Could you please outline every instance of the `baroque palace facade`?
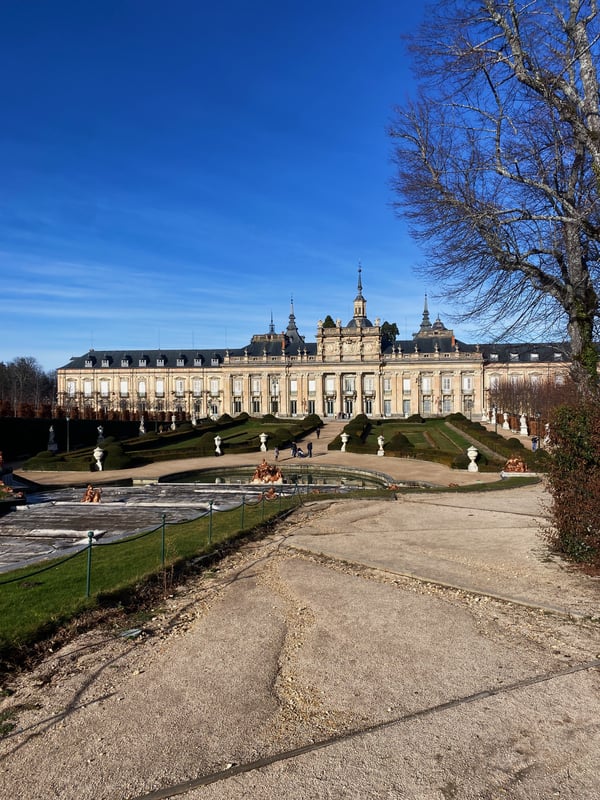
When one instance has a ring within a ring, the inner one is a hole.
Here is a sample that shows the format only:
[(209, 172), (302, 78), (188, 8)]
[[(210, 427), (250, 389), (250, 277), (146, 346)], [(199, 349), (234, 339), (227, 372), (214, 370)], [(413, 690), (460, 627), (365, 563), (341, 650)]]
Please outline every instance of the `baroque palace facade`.
[(420, 328), (409, 341), (387, 341), (378, 318), (373, 324), (367, 317), (359, 268), (358, 291), (353, 303), (353, 316), (345, 326), (340, 319), (332, 327), (318, 322), (315, 342), (306, 342), (297, 329), (292, 302), (286, 331), (276, 334), (272, 319), (268, 333), (254, 335), (249, 345), (240, 349), (194, 350), (90, 351), (57, 370), (57, 401), (65, 412), (91, 418), (170, 419), (172, 415), (195, 422), (198, 418), (245, 412), (257, 417), (268, 413), (285, 417), (316, 413), (323, 418), (352, 417), (362, 412), (370, 417), (406, 417), (416, 413), (426, 417), (461, 412), (476, 419), (486, 418), (490, 404), (490, 392), (502, 379), (540, 381), (550, 377), (561, 382), (570, 366), (560, 345), (471, 345), (458, 341), (438, 318), (431, 324), (426, 297)]

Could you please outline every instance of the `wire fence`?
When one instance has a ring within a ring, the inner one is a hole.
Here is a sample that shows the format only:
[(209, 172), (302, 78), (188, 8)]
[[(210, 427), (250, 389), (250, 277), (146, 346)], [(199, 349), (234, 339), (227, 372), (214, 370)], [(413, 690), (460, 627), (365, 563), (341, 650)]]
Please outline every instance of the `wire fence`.
[(191, 521), (167, 524), (165, 511), (161, 515), (160, 523), (153, 529), (124, 538), (108, 541), (96, 540), (93, 530), (88, 532), (86, 545), (61, 559), (41, 564), (35, 568), (20, 569), (0, 580), (0, 638), (5, 641), (26, 638), (49, 621), (67, 619), (79, 610), (93, 606), (100, 598), (136, 587), (141, 581), (160, 574), (172, 566), (214, 552), (225, 542), (235, 538), (302, 502), (303, 487), (295, 486), (291, 493), (287, 487), (273, 486), (260, 494), (242, 495), (239, 505), (231, 505), (225, 510), (216, 509), (214, 500), (210, 500), (206, 509)]

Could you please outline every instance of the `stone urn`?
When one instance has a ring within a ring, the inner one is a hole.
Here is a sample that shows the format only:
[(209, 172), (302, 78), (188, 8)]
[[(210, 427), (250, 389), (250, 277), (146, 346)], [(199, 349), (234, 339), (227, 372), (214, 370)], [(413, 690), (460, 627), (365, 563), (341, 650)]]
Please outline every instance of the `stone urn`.
[(266, 452), (267, 450), (267, 446), (266, 444), (268, 436), (267, 434), (263, 432), (259, 435), (260, 445), (260, 451), (262, 452)]
[(477, 449), (472, 444), (467, 450), (467, 455), (470, 461), (467, 469), (471, 472), (478, 472), (478, 467), (476, 463), (476, 459), (479, 453)]
[(349, 436), (349, 435), (345, 432), (341, 434), (342, 445), (341, 448), (341, 452), (346, 452), (346, 446), (350, 437)]
[(384, 439), (383, 435), (379, 435), (377, 438), (378, 447), (377, 456), (384, 456)]
[(93, 452), (93, 457), (95, 461), (97, 471), (103, 471), (102, 461), (104, 456), (104, 451), (101, 447), (97, 446)]

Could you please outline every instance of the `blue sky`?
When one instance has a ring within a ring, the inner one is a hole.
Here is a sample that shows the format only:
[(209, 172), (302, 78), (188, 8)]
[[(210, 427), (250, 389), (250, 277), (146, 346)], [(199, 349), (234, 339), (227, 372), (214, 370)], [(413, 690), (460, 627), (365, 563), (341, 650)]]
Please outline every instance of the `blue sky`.
[[(276, 331), (286, 328), (292, 296), (298, 327), (307, 340), (314, 340), (317, 320), (328, 315), (350, 320), (360, 260), (369, 317), (397, 323), (403, 339), (419, 327), (426, 287), (411, 271), (421, 255), (390, 207), (391, 147), (386, 131), (393, 110), (413, 89), (401, 37), (420, 23), (421, 3), (343, 0), (296, 3), (127, 0), (11, 1), (0, 8), (1, 122), (0, 131), (0, 262), (3, 290), (0, 360), (32, 355), (49, 371), (90, 349), (243, 347), (254, 333), (267, 331), (272, 312)], [(450, 324), (452, 310), (430, 301), (430, 311)]]

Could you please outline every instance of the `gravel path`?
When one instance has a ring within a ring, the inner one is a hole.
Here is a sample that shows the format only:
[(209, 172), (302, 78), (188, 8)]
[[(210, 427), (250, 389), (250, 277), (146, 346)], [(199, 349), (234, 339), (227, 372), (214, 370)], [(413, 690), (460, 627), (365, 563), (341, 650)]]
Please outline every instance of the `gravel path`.
[(590, 800), (600, 795), (600, 648), (597, 580), (576, 573), (546, 552), (538, 532), (543, 521), (542, 490), (538, 487), (490, 495), (409, 496), (396, 501), (328, 503), (303, 507), (261, 542), (247, 544), (212, 570), (177, 589), (146, 619), (123, 619), (120, 624), (79, 635), (32, 671), (10, 680), (0, 711), (17, 726), (0, 741), (0, 797), (117, 800), (128, 798), (290, 798), (541, 799), (557, 797)]

